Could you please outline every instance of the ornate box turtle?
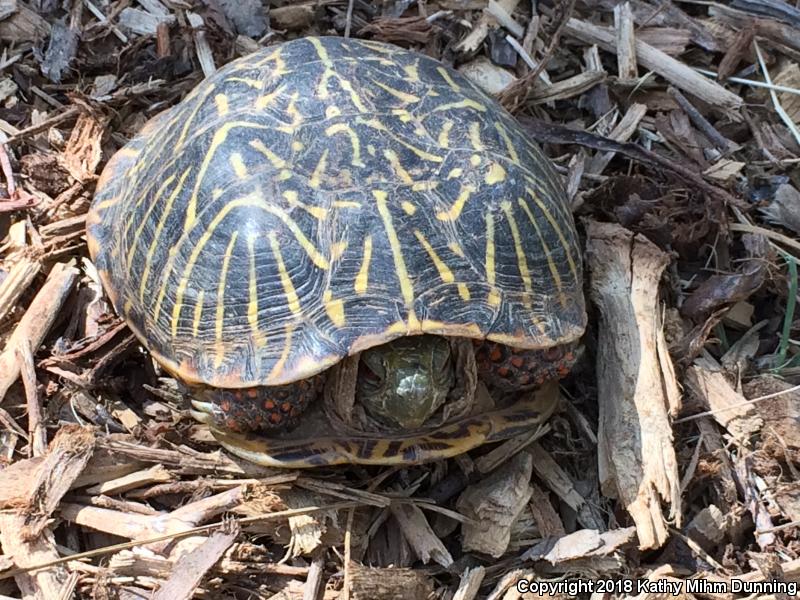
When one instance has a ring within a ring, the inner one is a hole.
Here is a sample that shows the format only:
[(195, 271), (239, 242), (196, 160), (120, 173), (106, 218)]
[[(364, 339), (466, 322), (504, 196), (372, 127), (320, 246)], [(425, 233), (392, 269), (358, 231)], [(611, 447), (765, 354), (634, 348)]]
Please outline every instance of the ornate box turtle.
[[(508, 113), (459, 73), (430, 58), (383, 43), (324, 37), (290, 41), (233, 61), (197, 86), (181, 103), (152, 119), (107, 165), (98, 184), (87, 225), (89, 250), (113, 305), (158, 363), (185, 385), (197, 411), (229, 451), (262, 464), (298, 467), (347, 462), (374, 464), (408, 463), (455, 455), (484, 442), (509, 438), (547, 417), (528, 401), (430, 426), (432, 416), (443, 411), (456, 380), (453, 340), (468, 340), (475, 372), (498, 397), (565, 375), (585, 325), (581, 254), (573, 221), (561, 183), (543, 154)], [(355, 397), (379, 428), (375, 431), (281, 442), (279, 433), (303, 422), (333, 366), (356, 357)], [(272, 439), (252, 439), (252, 430), (265, 430)]]

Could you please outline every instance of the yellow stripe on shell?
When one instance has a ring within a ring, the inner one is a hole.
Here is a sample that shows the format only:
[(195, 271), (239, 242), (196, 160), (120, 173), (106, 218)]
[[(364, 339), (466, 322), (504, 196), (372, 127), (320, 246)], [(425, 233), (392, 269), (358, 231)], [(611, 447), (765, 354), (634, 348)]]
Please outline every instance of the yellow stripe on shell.
[(270, 372), (269, 379), (273, 379), (280, 375), (288, 359), (292, 346), (292, 339), (295, 327), (293, 323), (288, 323), (285, 329), (284, 338), (284, 346), (281, 355)]
[(243, 179), (247, 178), (248, 174), (247, 168), (244, 162), (243, 158), (241, 154), (237, 152), (233, 152), (229, 157), (229, 161), (233, 169), (235, 174), (239, 179)]
[(367, 235), (364, 240), (364, 245), (361, 265), (355, 280), (354, 289), (357, 294), (360, 295), (364, 294), (368, 288), (369, 270), (371, 260), (373, 243), (371, 235)]
[(525, 305), (530, 308), (532, 289), (532, 282), (526, 256), (518, 226), (512, 210), (512, 206), (510, 201), (504, 201), (500, 203), (500, 207), (505, 215), (508, 222), (514, 244), (520, 275), (523, 281), (523, 285), (526, 293), (525, 298)]
[(331, 244), (330, 259), (331, 263), (336, 261), (343, 255), (349, 244), (346, 240), (342, 240)]
[(268, 237), (274, 258), (278, 267), (279, 276), (284, 292), (289, 310), (295, 315), (299, 315), (301, 311), (299, 300), (294, 286), (283, 259), (279, 243), (275, 231), (268, 232)]
[(274, 168), (281, 169), (286, 166), (286, 161), (271, 150), (259, 139), (253, 139), (247, 144), (251, 147), (266, 157)]
[[(259, 206), (259, 198), (255, 193), (251, 195), (233, 200), (224, 205), (207, 226), (194, 246), (188, 259), (177, 288), (172, 313), (171, 332), (174, 339), (177, 335), (177, 330), (180, 313), (183, 307), (183, 299), (186, 289), (191, 278), (191, 273), (198, 259), (205, 247), (214, 235), (217, 229), (230, 212), (237, 208)], [(159, 317), (161, 303), (166, 289), (170, 282), (169, 277), (164, 277), (159, 296), (159, 301), (154, 312), (155, 320)], [(172, 248), (171, 254), (176, 249)]]
[(268, 107), (274, 102), (276, 98), (282, 94), (286, 87), (285, 85), (282, 85), (277, 88), (271, 92), (267, 94), (258, 96), (255, 101), (254, 105), (257, 110), (262, 111)]
[[(194, 101), (194, 106), (190, 114), (186, 116), (180, 133), (175, 143), (175, 149), (179, 150), (184, 146), (189, 131), (194, 131), (194, 120), (201, 108), (205, 105), (205, 101), (215, 89), (215, 85), (211, 82), (203, 92), (201, 97)], [(164, 128), (165, 135), (169, 128)], [(195, 88), (199, 90), (201, 88)]]
[(387, 237), (392, 253), (396, 272), (400, 285), (402, 296), (406, 306), (410, 307), (414, 298), (413, 284), (410, 278), (407, 270), (402, 252), (402, 246), (395, 230), (391, 214), (387, 205), (388, 193), (383, 190), (373, 190), (373, 196), (375, 197), (377, 208), (383, 222)]
[(495, 127), (498, 132), (501, 136), (506, 146), (507, 152), (512, 162), (516, 165), (520, 165), (519, 157), (509, 136), (506, 130), (500, 123), (496, 122)]
[(368, 112), (367, 108), (364, 104), (360, 97), (353, 87), (350, 81), (337, 75), (336, 78), (341, 88), (350, 95), (350, 100), (359, 112), (364, 113)]
[(558, 267), (552, 257), (551, 251), (531, 210), (526, 201), (522, 198), (517, 198), (520, 207), (526, 214), (531, 224), (534, 228), (541, 244), (548, 262), (548, 266), (559, 293), (559, 299), (562, 306), (566, 308), (568, 300), (564, 292)]
[(504, 168), (500, 164), (496, 162), (492, 162), (490, 166), (489, 170), (485, 178), (485, 183), (489, 185), (493, 185), (505, 181), (506, 177), (506, 172)]
[(486, 243), (485, 260), (486, 276), (487, 282), (491, 288), (488, 297), (489, 304), (497, 307), (500, 303), (500, 296), (496, 289), (495, 284), (496, 275), (495, 268), (495, 253), (494, 230), (494, 217), (491, 212), (487, 212), (485, 216), (486, 228)]
[(326, 289), (323, 295), (323, 301), (327, 315), (333, 324), (337, 327), (341, 327), (345, 324), (344, 305), (342, 299), (334, 299), (330, 289)]
[(216, 152), (225, 141), (231, 130), (235, 128), (255, 129), (262, 130), (269, 129), (269, 127), (245, 121), (234, 121), (223, 124), (215, 133), (210, 143), (200, 167), (196, 178), (195, 185), (186, 210), (186, 215), (184, 227), (184, 236), (196, 222), (197, 212), (197, 204), (199, 196), (199, 191), (204, 179), (206, 173), (213, 159)]
[(379, 81), (373, 80), (374, 84), (385, 91), (401, 101), (408, 104), (419, 102), (421, 100), (419, 96), (407, 93), (385, 84)]
[(454, 92), (459, 93), (461, 92), (461, 88), (452, 78), (448, 72), (445, 68), (440, 66), (441, 67), (437, 67), (437, 71), (440, 75), (451, 88)]
[(475, 190), (474, 186), (470, 185), (464, 185), (461, 190), (453, 205), (446, 211), (441, 211), (436, 214), (438, 220), (445, 221), (454, 221), (459, 217), (465, 205), (469, 198)]
[(487, 112), (487, 106), (468, 98), (459, 101), (440, 105), (433, 109), (433, 112), (439, 112), (449, 110), (467, 108), (473, 109), (482, 112)]
[(410, 81), (416, 83), (420, 81), (418, 69), (416, 61), (415, 64), (404, 65), (403, 69)]
[(577, 268), (569, 246), (559, 224), (535, 192), (528, 187), (526, 190), (542, 212), (556, 233), (565, 251), (567, 261), (576, 284), (580, 282), (577, 271)]
[(327, 270), (329, 266), (327, 259), (322, 254), (311, 242), (306, 236), (297, 224), (282, 208), (275, 206), (262, 204), (260, 207), (278, 217), (290, 230), (300, 245), (306, 252), (314, 263), (318, 268)]
[(331, 205), (336, 208), (347, 209), (347, 208), (356, 209), (360, 209), (362, 205), (358, 202), (352, 201), (334, 200)]
[(352, 155), (351, 164), (354, 166), (361, 167), (365, 166), (360, 157), (361, 150), (360, 139), (357, 134), (349, 125), (342, 123), (338, 123), (328, 127), (325, 131), (326, 136), (330, 137), (338, 133), (344, 133), (349, 137), (352, 148)]
[(316, 189), (320, 187), (321, 179), (325, 171), (327, 164), (327, 160), (329, 149), (325, 148), (322, 153), (309, 181), (309, 186)]
[(481, 139), (480, 127), (480, 123), (474, 122), (469, 125), (468, 130), (468, 136), (472, 147), (474, 151), (479, 152), (484, 150), (485, 148)]
[(434, 248), (425, 237), (423, 233), (417, 229), (415, 229), (414, 234), (429, 256), (434, 264), (443, 282), (448, 284), (454, 282), (454, 277), (452, 272), (447, 265), (436, 252)]
[(215, 321), (215, 336), (217, 352), (215, 355), (215, 368), (219, 368), (222, 363), (224, 358), (223, 341), (223, 335), (225, 300), (224, 296), (230, 263), (233, 251), (238, 235), (239, 231), (233, 231), (223, 256), (219, 282), (217, 291)]
[(310, 215), (319, 220), (323, 220), (327, 218), (327, 210), (321, 207), (307, 204), (299, 200), (297, 191), (293, 190), (287, 190), (283, 192), (283, 196), (290, 206), (295, 206), (309, 213)]
[(221, 93), (216, 95), (214, 99), (218, 115), (220, 116), (224, 116), (228, 114), (229, 108), (228, 97), (224, 94)]
[(154, 255), (175, 200), (183, 189), (184, 182), (190, 173), (192, 167), (188, 167), (181, 176), (173, 192), (169, 195), (153, 234), (153, 238), (149, 247), (145, 258), (143, 262), (144, 266), (144, 271), (140, 282), (139, 295), (139, 299), (140, 303), (144, 303), (145, 291), (146, 290)]
[(324, 45), (320, 39), (316, 37), (308, 37), (307, 40), (313, 45), (316, 52), (321, 62), (326, 66), (331, 66), (332, 62)]
[(253, 89), (261, 90), (264, 86), (264, 82), (261, 80), (249, 78), (232, 76), (225, 79), (226, 83), (230, 82), (235, 83), (242, 83)]
[(443, 161), (442, 157), (432, 154), (413, 145), (400, 138), (388, 129), (377, 119), (368, 119), (358, 118), (357, 122), (373, 128), (391, 137), (398, 143), (410, 150), (419, 157), (423, 159), (438, 163)]
[(200, 289), (197, 298), (195, 306), (192, 327), (192, 333), (193, 337), (197, 337), (199, 331), (199, 327), (202, 319), (202, 314), (204, 301), (205, 291), (204, 289)]
[(411, 186), (412, 191), (416, 192), (420, 192), (429, 191), (437, 188), (440, 182), (433, 180), (435, 181), (418, 181), (414, 182)]
[(281, 125), (278, 129), (281, 131), (291, 134), (301, 125), (304, 119), (303, 114), (297, 109), (296, 102), (299, 96), (299, 92), (293, 92), (285, 109), (285, 114), (291, 117), (291, 121), (286, 125)]
[(404, 183), (409, 185), (414, 183), (414, 181), (410, 174), (404, 169), (400, 162), (397, 154), (392, 149), (386, 149), (384, 152), (384, 157), (388, 160), (391, 167), (397, 177)]
[[(153, 199), (150, 204), (134, 234), (133, 240), (126, 256), (126, 271), (130, 274), (132, 263), (134, 253), (138, 247), (138, 242), (142, 234), (144, 229), (149, 223), (150, 216), (156, 207), (160, 205), (161, 196), (175, 179), (174, 173), (165, 179), (156, 192)], [(127, 240), (130, 229), (135, 222), (134, 218), (130, 218), (127, 223), (122, 236), (122, 240)]]
[(260, 329), (258, 320), (259, 314), (258, 293), (256, 269), (255, 256), (255, 247), (256, 234), (252, 234), (248, 236), (247, 241), (249, 263), (248, 286), (249, 295), (248, 302), (248, 322), (251, 329), (253, 341), (256, 347), (262, 347), (266, 341), (266, 337)]
[(438, 145), (444, 148), (449, 148), (450, 144), (449, 137), (450, 132), (454, 124), (452, 120), (447, 120), (442, 124), (442, 129), (439, 134), (438, 139)]
[(401, 206), (408, 216), (412, 216), (416, 213), (417, 209), (415, 205), (408, 201), (401, 201)]

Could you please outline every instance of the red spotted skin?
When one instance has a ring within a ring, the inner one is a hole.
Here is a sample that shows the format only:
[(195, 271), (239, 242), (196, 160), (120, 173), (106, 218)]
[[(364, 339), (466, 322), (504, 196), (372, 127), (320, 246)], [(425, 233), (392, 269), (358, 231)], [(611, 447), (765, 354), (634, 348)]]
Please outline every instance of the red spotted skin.
[(546, 381), (561, 379), (568, 374), (576, 360), (577, 344), (567, 344), (540, 350), (526, 350), (514, 348), (494, 342), (476, 340), (474, 344), (476, 361), (479, 377), (491, 388), (504, 392), (511, 392), (541, 385)]
[[(265, 431), (290, 429), (296, 425), (302, 413), (310, 403), (318, 397), (325, 379), (324, 373), (308, 379), (281, 386), (265, 386), (242, 389), (199, 388), (192, 391), (197, 399), (211, 403), (214, 408), (212, 413), (217, 425), (235, 432)], [(475, 340), (474, 345), (478, 375), (490, 389), (506, 393), (532, 388), (551, 380), (557, 380), (566, 376), (577, 359), (577, 342), (540, 350), (524, 350), (489, 341)]]
[(242, 389), (198, 388), (191, 391), (192, 396), (201, 401), (210, 402), (213, 407), (212, 413), (217, 426), (239, 433), (253, 431), (286, 430), (295, 426), (299, 418), (310, 402), (318, 396), (325, 378), (319, 375), (304, 380), (281, 386), (264, 386)]

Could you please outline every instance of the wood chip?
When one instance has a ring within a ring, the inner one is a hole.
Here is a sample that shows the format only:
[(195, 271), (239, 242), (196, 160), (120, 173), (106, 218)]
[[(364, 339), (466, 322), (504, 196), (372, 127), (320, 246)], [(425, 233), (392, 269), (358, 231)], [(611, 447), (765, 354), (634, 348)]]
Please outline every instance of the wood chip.
[(401, 504), (392, 504), (391, 513), (397, 521), (406, 540), (423, 564), (428, 564), (431, 560), (446, 568), (451, 566), (453, 562), (452, 556), (433, 530), (421, 509), (413, 505), (405, 503)]
[(665, 389), (672, 389), (677, 397), (677, 385), (671, 374), (659, 367), (668, 357), (659, 356), (659, 318), (658, 282), (670, 258), (642, 236), (636, 236), (620, 226), (589, 221), (588, 226), (588, 260), (591, 272), (591, 295), (600, 312), (598, 352), (598, 398), (600, 406), (599, 437), (599, 471), (604, 494), (619, 497), (635, 522), (641, 549), (659, 547), (667, 540), (668, 532), (665, 518), (661, 511), (661, 501), (671, 507), (670, 518), (675, 518), (680, 505), (678, 470), (669, 418), (670, 400)]
[(624, 2), (614, 7), (614, 23), (616, 34), (618, 76), (621, 81), (629, 81), (636, 80), (638, 76), (634, 30), (634, 24), (630, 2)]
[(178, 559), (170, 576), (158, 590), (152, 596), (153, 600), (188, 600), (195, 597), (195, 591), (204, 576), (220, 559), (225, 552), (233, 544), (240, 532), (239, 527), (235, 521), (229, 521), (224, 529), (216, 531), (210, 535), (206, 541), (192, 551), (185, 554)]
[(733, 388), (721, 372), (713, 370), (713, 366), (707, 361), (698, 360), (698, 364), (691, 366), (687, 372), (687, 384), (705, 408), (711, 412), (714, 419), (729, 431), (732, 436), (741, 442), (745, 441), (754, 433), (760, 430), (763, 425), (763, 420), (754, 413), (754, 406), (747, 406), (747, 399)]
[(7, 341), (4, 349), (0, 355), (0, 403), (9, 389), (20, 374), (20, 366), (16, 356), (16, 349), (20, 343), (27, 343), (33, 350), (38, 349), (57, 317), (62, 306), (77, 280), (78, 271), (74, 266), (74, 262), (57, 264), (52, 268), (47, 280), (33, 300), (30, 306)]
[(518, 517), (531, 497), (532, 491), (529, 484), (532, 473), (533, 460), (530, 454), (524, 452), (516, 455), (481, 481), (467, 488), (460, 496), (457, 502), (458, 511), (476, 522), (462, 524), (463, 544), (464, 551), (477, 551), (497, 558), (504, 554), (509, 544), (512, 524)]
[(404, 568), (392, 568), (388, 569), (370, 568), (355, 564), (351, 566), (350, 595), (352, 600), (420, 600), (429, 598), (433, 593), (433, 581), (423, 571)]
[[(675, 86), (696, 96), (711, 105), (727, 111), (730, 118), (737, 119), (735, 111), (743, 105), (743, 99), (714, 82), (709, 80), (684, 64), (638, 39), (635, 46), (637, 60), (642, 66), (659, 74)], [(609, 52), (618, 52), (614, 31), (571, 17), (565, 28), (566, 33), (584, 42), (597, 45)]]

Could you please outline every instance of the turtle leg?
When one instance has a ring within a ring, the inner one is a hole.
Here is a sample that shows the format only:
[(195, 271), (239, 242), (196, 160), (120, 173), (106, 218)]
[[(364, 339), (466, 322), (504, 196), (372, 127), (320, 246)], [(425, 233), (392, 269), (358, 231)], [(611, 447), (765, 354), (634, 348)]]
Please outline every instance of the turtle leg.
[(539, 386), (547, 381), (561, 379), (568, 374), (580, 354), (577, 342), (536, 350), (519, 349), (486, 340), (475, 343), (475, 352), (478, 375), (488, 386), (504, 392), (510, 392)]
[(299, 417), (311, 401), (316, 398), (321, 388), (323, 377), (314, 377), (282, 386), (266, 386), (238, 389), (229, 389), (206, 387), (197, 387), (189, 389), (189, 394), (192, 398), (192, 414), (195, 418), (216, 428), (241, 433), (245, 432), (289, 429), (296, 425)]

